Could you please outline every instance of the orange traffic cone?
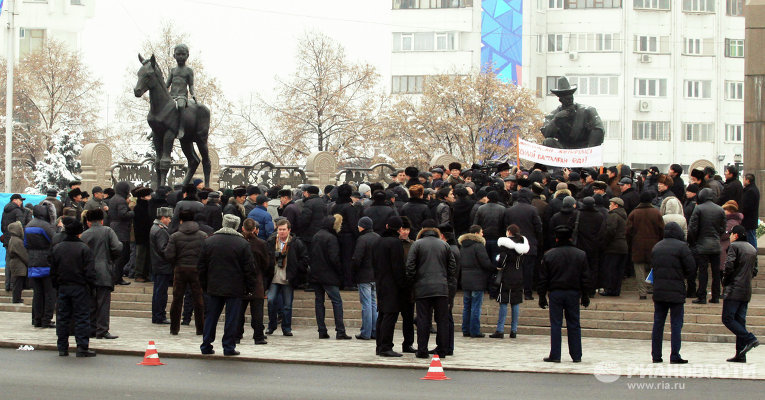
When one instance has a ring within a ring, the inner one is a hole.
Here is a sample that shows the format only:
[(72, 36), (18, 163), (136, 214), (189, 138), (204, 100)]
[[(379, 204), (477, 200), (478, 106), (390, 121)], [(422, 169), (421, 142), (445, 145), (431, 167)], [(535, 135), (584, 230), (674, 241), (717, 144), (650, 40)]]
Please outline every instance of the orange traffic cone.
[(149, 341), (145, 354), (144, 358), (142, 362), (136, 365), (156, 366), (161, 365), (166, 365), (163, 363), (161, 363), (156, 348), (154, 341)]
[(425, 377), (421, 378), (423, 380), (448, 380), (451, 378), (446, 377), (444, 373), (442, 365), (439, 358), (438, 354), (434, 354), (432, 361), (430, 365), (427, 373)]

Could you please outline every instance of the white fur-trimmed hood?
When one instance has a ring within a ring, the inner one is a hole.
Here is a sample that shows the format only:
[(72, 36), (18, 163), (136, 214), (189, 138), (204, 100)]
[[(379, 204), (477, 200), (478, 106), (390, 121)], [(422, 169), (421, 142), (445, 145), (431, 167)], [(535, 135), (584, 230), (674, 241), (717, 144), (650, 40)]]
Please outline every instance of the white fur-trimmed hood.
[(526, 237), (522, 236), (524, 242), (520, 243), (514, 242), (511, 238), (507, 237), (500, 237), (498, 240), (498, 246), (503, 247), (514, 250), (517, 253), (522, 255), (527, 253), (530, 248), (529, 243)]

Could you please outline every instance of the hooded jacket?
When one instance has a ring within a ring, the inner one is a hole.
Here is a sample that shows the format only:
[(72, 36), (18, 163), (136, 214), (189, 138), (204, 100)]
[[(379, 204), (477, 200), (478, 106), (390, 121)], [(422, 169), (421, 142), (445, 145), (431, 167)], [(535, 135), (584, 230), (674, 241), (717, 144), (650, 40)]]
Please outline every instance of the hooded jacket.
[(310, 282), (322, 285), (343, 287), (343, 269), (340, 260), (339, 244), (337, 234), (342, 223), (342, 218), (338, 214), (336, 217), (330, 216), (326, 216), (323, 221), (321, 228), (313, 237), (311, 243), (310, 278)]
[(501, 304), (518, 304), (523, 302), (523, 269), (521, 263), (522, 258), (530, 249), (529, 242), (524, 236), (515, 236), (511, 237), (503, 237), (498, 239), (499, 253), (499, 258), (498, 265), (502, 270), (502, 277), (497, 300)]
[(688, 228), (688, 242), (697, 253), (707, 255), (721, 253), (720, 242), (720, 237), (725, 231), (726, 222), (724, 210), (718, 205), (714, 203), (714, 198), (712, 189), (706, 188), (700, 191), (698, 195), (698, 204), (692, 213)]
[(236, 198), (232, 196), (228, 201), (228, 204), (224, 207), (223, 211), (223, 215), (231, 214), (236, 216), (240, 218), (240, 223), (236, 230), (240, 232), (242, 223), (246, 218), (246, 216), (244, 207), (236, 201)]
[(406, 263), (406, 276), (408, 281), (413, 284), (415, 299), (434, 297), (449, 296), (449, 285), (456, 286), (457, 274), (457, 262), (450, 246), (440, 238), (440, 230), (433, 228), (423, 228), (418, 235), (418, 239), (410, 247)]
[(6, 267), (9, 268), (12, 277), (23, 276), (27, 277), (27, 268), (29, 261), (29, 254), (24, 246), (23, 235), (23, 228), (20, 221), (16, 221), (8, 225), (7, 229), (7, 233), (9, 236), (7, 243), (7, 263)]
[(685, 303), (687, 290), (686, 280), (694, 278), (696, 266), (692, 253), (684, 239), (683, 231), (677, 223), (671, 222), (664, 227), (664, 238), (655, 245), (651, 254), (654, 281), (653, 286), (653, 298), (655, 302), (678, 303)]
[(135, 214), (129, 207), (127, 203), (127, 199), (129, 195), (130, 186), (128, 182), (123, 181), (117, 183), (114, 188), (116, 193), (109, 201), (109, 216), (110, 226), (121, 242), (126, 242), (130, 241), (131, 223)]
[(728, 250), (727, 257), (725, 262), (722, 281), (723, 289), (722, 293), (725, 300), (748, 302), (751, 300), (752, 291), (751, 282), (758, 272), (757, 250), (743, 238), (741, 238), (731, 244)]
[(453, 221), (455, 233), (457, 235), (461, 235), (468, 232), (472, 222), (470, 218), (471, 211), (475, 201), (468, 197), (458, 197), (454, 204), (453, 211)]
[(256, 205), (249, 213), (247, 217), (257, 222), (259, 226), (259, 230), (258, 237), (265, 241), (274, 231), (274, 223), (272, 218), (266, 207), (264, 207), (261, 205)]
[(468, 291), (485, 291), (487, 288), (488, 278), (495, 269), (494, 265), (490, 259), (485, 246), (485, 240), (481, 235), (470, 233), (460, 235), (458, 241), (461, 247), (459, 262), (459, 268), (461, 272), (461, 281), (462, 289)]
[(204, 205), (204, 207), (201, 213), (204, 216), (205, 222), (208, 225), (215, 231), (216, 231), (222, 228), (222, 221), (223, 215), (221, 206), (218, 201), (208, 200), (208, 203)]
[[(607, 218), (594, 207), (594, 200), (585, 199), (581, 208), (579, 218), (580, 219), (577, 230), (575, 233), (577, 239), (576, 246), (590, 255), (595, 255), (600, 253), (604, 247)], [(598, 266), (592, 266), (594, 269)]]
[(665, 226), (670, 222), (674, 222), (679, 225), (683, 232), (683, 240), (686, 240), (687, 236), (687, 223), (684, 214), (683, 206), (682, 205), (677, 197), (667, 197), (662, 201), (660, 209)]
[(52, 225), (48, 221), (48, 212), (45, 206), (39, 205), (34, 207), (33, 214), (35, 218), (26, 225), (24, 239), (24, 244), (28, 251), (29, 255), (29, 262), (28, 266), (31, 268), (45, 268), (50, 267), (49, 260), (50, 249), (56, 232)]
[(90, 249), (93, 255), (95, 274), (96, 272), (96, 280), (95, 285), (99, 287), (106, 287), (113, 291), (115, 282), (120, 279), (114, 275), (114, 262), (120, 255), (123, 248), (123, 244), (119, 240), (117, 236), (111, 228), (104, 226), (98, 222), (92, 222), (90, 227), (81, 235), (81, 239)]
[(327, 210), (326, 201), (317, 195), (311, 195), (303, 200), (301, 212), (296, 230), (299, 237), (306, 243), (310, 243), (315, 234), (321, 229), (323, 224), (322, 222), (327, 215)]
[(380, 235), (370, 229), (365, 229), (360, 235), (357, 240), (352, 257), (351, 264), (354, 280), (357, 284), (374, 282), (374, 272), (372, 260), (374, 248), (380, 240)]
[(198, 223), (193, 221), (187, 221), (180, 224), (178, 231), (170, 235), (165, 251), (165, 259), (175, 267), (186, 267), (197, 268), (199, 263), (199, 259), (204, 242), (208, 235), (201, 231)]

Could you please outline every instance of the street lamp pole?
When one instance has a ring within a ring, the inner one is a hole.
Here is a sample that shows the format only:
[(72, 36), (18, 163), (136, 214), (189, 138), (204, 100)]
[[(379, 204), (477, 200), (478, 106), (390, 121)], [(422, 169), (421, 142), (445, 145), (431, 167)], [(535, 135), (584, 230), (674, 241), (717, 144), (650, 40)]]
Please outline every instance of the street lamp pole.
[(8, 0), (7, 12), (8, 18), (7, 43), (7, 51), (6, 100), (6, 121), (5, 144), (5, 192), (10, 193), (12, 190), (12, 146), (13, 124), (13, 107), (14, 103), (13, 92), (13, 84), (15, 57), (14, 44), (16, 37), (16, 33), (14, 23), (14, 17), (15, 7), (14, 0)]

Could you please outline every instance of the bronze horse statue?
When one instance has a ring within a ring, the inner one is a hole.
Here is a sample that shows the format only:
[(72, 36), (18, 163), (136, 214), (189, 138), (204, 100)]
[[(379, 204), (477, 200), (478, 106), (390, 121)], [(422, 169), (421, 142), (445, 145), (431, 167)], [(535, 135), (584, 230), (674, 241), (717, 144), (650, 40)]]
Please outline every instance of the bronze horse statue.
[(209, 158), (208, 143), (210, 112), (208, 108), (201, 104), (190, 104), (185, 112), (180, 113), (165, 84), (162, 72), (158, 66), (154, 54), (148, 59), (144, 59), (139, 53), (138, 58), (142, 65), (138, 71), (138, 80), (134, 89), (134, 96), (140, 97), (149, 90), (150, 108), (147, 118), (148, 123), (152, 131), (152, 139), (156, 154), (152, 184), (156, 188), (166, 185), (166, 181), (171, 165), (171, 153), (174, 141), (177, 135), (179, 123), (183, 124), (185, 135), (179, 140), (183, 152), (187, 159), (188, 163), (183, 184), (190, 184), (201, 160), (194, 150), (193, 144), (196, 143), (201, 159), (204, 175), (205, 186), (210, 186), (211, 163)]

